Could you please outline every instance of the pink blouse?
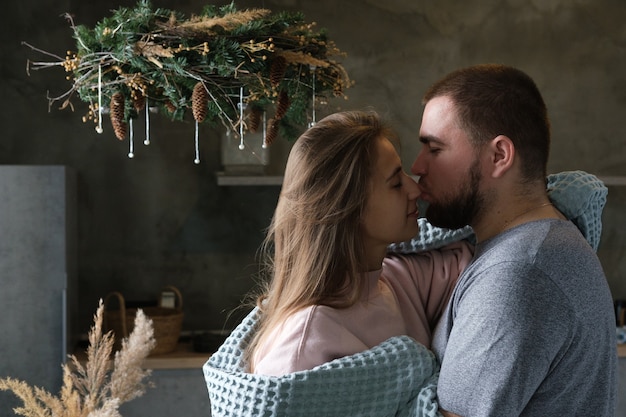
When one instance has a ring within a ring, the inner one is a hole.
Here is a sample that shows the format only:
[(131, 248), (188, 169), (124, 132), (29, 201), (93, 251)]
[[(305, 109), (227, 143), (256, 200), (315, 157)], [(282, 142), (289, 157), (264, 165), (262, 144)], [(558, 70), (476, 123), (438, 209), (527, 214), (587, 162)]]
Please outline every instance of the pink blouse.
[(273, 329), (262, 345), (258, 346), (253, 355), (254, 373), (277, 376), (312, 368), (337, 358), (360, 352), (373, 347), (393, 336), (407, 335), (430, 348), (431, 331), (444, 309), (460, 273), (468, 264), (472, 256), (472, 247), (464, 242), (456, 242), (441, 249), (410, 255), (389, 255), (383, 262), (382, 269), (368, 273), (370, 288), (363, 300), (350, 308), (340, 309), (317, 305), (305, 308), (287, 317), (280, 326)]

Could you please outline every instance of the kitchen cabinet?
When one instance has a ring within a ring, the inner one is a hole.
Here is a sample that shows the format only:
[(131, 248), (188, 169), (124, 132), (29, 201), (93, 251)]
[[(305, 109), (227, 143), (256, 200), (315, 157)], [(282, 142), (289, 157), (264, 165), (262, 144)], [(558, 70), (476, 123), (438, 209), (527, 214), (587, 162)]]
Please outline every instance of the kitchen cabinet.
[[(76, 182), (75, 175), (71, 169), (63, 166), (8, 166), (0, 166), (0, 310), (3, 314), (0, 323), (0, 377), (13, 377), (57, 394), (62, 382), (62, 372), (61, 363), (65, 362), (69, 346), (73, 346), (75, 335), (71, 317), (76, 305)], [(1, 415), (22, 403), (10, 392), (0, 392)]]

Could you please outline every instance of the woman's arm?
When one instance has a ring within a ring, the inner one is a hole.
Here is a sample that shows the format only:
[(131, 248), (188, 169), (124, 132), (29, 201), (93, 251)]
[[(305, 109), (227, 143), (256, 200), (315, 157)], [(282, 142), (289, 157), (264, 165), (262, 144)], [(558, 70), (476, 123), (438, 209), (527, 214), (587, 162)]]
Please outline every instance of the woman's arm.
[(441, 248), (417, 253), (400, 255), (389, 254), (384, 263), (385, 275), (398, 294), (400, 304), (403, 309), (410, 307), (432, 327), (441, 315), (449, 299), (459, 276), (473, 258), (473, 246), (466, 241), (459, 241), (447, 245)]

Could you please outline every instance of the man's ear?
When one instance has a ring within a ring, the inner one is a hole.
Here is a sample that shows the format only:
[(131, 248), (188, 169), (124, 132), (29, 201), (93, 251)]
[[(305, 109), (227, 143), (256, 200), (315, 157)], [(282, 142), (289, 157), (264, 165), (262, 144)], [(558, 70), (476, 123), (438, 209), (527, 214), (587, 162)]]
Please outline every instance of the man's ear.
[(488, 147), (490, 152), (490, 162), (492, 165), (492, 177), (497, 178), (505, 174), (513, 166), (515, 159), (515, 148), (511, 139), (504, 135), (499, 135), (490, 142)]

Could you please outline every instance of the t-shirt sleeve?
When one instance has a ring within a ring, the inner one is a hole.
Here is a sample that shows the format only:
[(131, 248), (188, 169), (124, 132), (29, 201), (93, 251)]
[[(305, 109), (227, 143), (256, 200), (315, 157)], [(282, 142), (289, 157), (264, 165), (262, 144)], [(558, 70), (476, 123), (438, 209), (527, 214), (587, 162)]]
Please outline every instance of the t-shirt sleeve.
[(386, 274), (395, 285), (399, 285), (408, 296), (417, 314), (423, 314), (431, 330), (441, 315), (449, 299), (460, 274), (467, 267), (473, 255), (473, 246), (465, 241), (453, 243), (439, 249), (408, 255), (389, 255), (385, 265), (386, 269)]
[[(457, 289), (455, 300), (454, 323), (442, 362), (438, 391), (441, 408), (460, 415), (486, 416), (519, 415), (548, 372), (552, 363), (559, 356), (558, 350), (569, 336), (564, 326), (570, 313), (557, 288), (539, 271), (530, 267), (517, 267), (509, 263), (497, 265), (481, 273), (466, 291), (462, 288)], [(458, 297), (462, 298), (462, 302), (456, 303)]]

